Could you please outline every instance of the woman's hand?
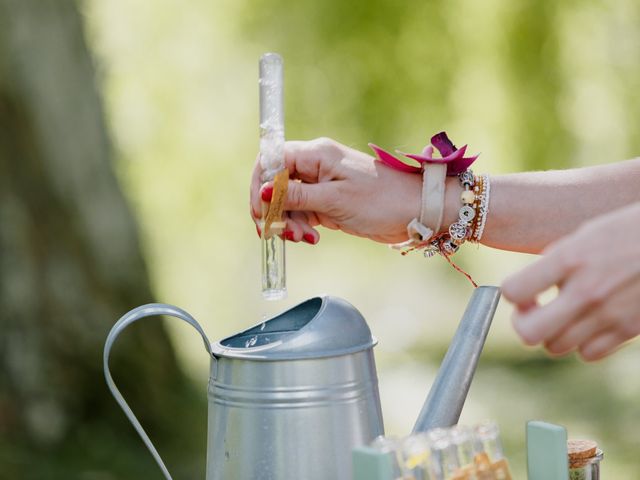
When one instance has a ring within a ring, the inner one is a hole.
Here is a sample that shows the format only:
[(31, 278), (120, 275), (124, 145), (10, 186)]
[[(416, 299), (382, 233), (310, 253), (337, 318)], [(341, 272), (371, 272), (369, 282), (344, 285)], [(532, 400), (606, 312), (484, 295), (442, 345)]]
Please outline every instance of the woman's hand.
[[(577, 349), (582, 358), (588, 361), (597, 360), (610, 354), (628, 340), (640, 334), (640, 203), (635, 203), (586, 223), (576, 231), (553, 244), (544, 251), (542, 258), (505, 281), (502, 288), (505, 297), (516, 304), (517, 310), (513, 317), (514, 327), (526, 344), (533, 345), (542, 343), (551, 354), (562, 355)], [(543, 306), (537, 306), (536, 296), (554, 285), (559, 286), (559, 293), (556, 299)]]
[[(396, 243), (407, 239), (407, 224), (419, 215), (421, 194), (422, 176), (396, 171), (377, 161), (371, 156), (340, 144), (332, 140), (323, 138), (311, 141), (294, 141), (285, 143), (285, 164), (291, 174), (285, 208), (287, 212), (287, 225), (284, 235), (289, 240), (298, 241), (303, 240), (314, 245), (320, 239), (315, 227), (319, 225), (385, 243)], [(261, 185), (260, 178), (262, 171), (258, 160), (253, 173), (251, 188), (251, 215), (258, 226), (260, 218), (261, 202), (271, 200), (272, 183)]]

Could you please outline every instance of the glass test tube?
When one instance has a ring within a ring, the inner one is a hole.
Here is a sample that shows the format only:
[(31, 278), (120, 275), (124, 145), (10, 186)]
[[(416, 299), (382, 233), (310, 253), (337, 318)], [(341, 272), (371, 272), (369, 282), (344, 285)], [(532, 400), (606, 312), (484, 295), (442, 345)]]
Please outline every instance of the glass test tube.
[(484, 454), (487, 463), (491, 465), (492, 478), (499, 480), (511, 480), (511, 475), (508, 462), (504, 455), (500, 435), (499, 426), (494, 422), (488, 421), (480, 424), (475, 427), (475, 432), (479, 445), (479, 449), (484, 453), (477, 455), (478, 459)]
[(405, 476), (414, 480), (443, 480), (438, 475), (432, 464), (431, 453), (431, 443), (426, 433), (418, 433), (409, 436), (403, 440), (401, 444), (403, 465), (406, 473)]
[(457, 454), (457, 446), (451, 442), (451, 440), (448, 435), (444, 436), (434, 441), (431, 448), (433, 459), (439, 463), (439, 467), (437, 471), (442, 473), (442, 477), (445, 479), (457, 478), (460, 470), (459, 460)]
[(459, 462), (463, 469), (474, 465), (474, 457), (473, 432), (471, 428), (466, 426), (458, 425), (450, 429), (450, 439), (457, 449)]
[[(272, 181), (277, 173), (285, 168), (284, 159), (284, 118), (283, 95), (283, 61), (280, 55), (273, 53), (266, 53), (260, 59), (259, 67), (260, 105), (260, 164), (263, 171), (261, 181), (265, 182)], [(285, 264), (285, 250), (284, 239), (280, 237), (284, 231), (283, 219), (276, 219), (268, 235), (263, 224), (261, 241), (262, 245), (262, 289), (263, 297), (268, 300), (277, 300), (285, 298), (287, 294)], [(263, 204), (262, 216), (264, 221), (269, 205)]]
[(487, 454), (492, 462), (502, 459), (504, 455), (500, 437), (499, 427), (494, 421), (486, 421), (475, 426), (475, 432), (478, 440), (482, 448)]

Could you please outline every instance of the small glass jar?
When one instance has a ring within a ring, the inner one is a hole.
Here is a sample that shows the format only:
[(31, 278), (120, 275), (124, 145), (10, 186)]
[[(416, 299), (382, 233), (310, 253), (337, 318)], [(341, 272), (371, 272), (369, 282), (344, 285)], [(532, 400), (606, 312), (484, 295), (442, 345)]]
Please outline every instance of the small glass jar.
[(600, 463), (603, 457), (603, 452), (598, 449), (595, 456), (587, 459), (580, 459), (574, 463), (570, 462), (569, 475), (570, 480), (600, 480)]
[(568, 446), (569, 468), (569, 480), (600, 480), (600, 463), (603, 457), (603, 451), (598, 449), (596, 442), (585, 440), (568, 440)]

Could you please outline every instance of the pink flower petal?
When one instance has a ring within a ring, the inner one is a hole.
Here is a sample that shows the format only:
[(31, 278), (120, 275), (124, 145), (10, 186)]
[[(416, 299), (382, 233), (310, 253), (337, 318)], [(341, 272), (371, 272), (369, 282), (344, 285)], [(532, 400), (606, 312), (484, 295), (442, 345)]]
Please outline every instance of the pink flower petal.
[[(374, 151), (381, 162), (392, 168), (405, 172), (414, 173), (418, 173), (422, 171), (422, 165), (426, 163), (447, 164), (447, 176), (454, 176), (466, 170), (479, 156), (464, 157), (468, 146), (466, 144), (457, 150), (445, 132), (441, 132), (431, 138), (433, 146), (429, 145), (425, 147), (420, 155), (416, 154), (410, 154), (399, 151), (397, 153), (420, 163), (421, 167), (412, 166), (405, 163), (401, 160), (375, 145), (370, 143), (369, 145)], [(436, 147), (442, 156), (442, 158), (433, 158), (434, 146)]]
[(424, 154), (427, 149), (423, 150), (423, 154), (410, 154), (397, 150), (396, 152), (402, 155), (422, 163), (428, 162), (429, 163), (447, 163), (455, 161), (464, 156), (467, 146), (465, 146), (457, 150), (448, 156), (443, 158), (435, 157)]
[(466, 152), (467, 146), (468, 145), (464, 145), (464, 146), (454, 151), (454, 152), (443, 158), (446, 162), (451, 162), (459, 159), (463, 157)]
[(402, 152), (398, 152), (407, 157), (417, 161), (421, 163), (446, 163), (446, 160), (445, 160), (441, 158), (434, 158), (421, 155), (417, 154), (411, 154)]
[(442, 157), (446, 157), (451, 154), (456, 150), (455, 146), (448, 137), (445, 131), (435, 134), (431, 139), (431, 144), (438, 149)]
[(477, 156), (461, 158), (455, 161), (448, 163), (447, 170), (447, 175), (450, 176), (458, 175), (468, 169), (471, 165), (478, 157), (478, 154)]
[(417, 173), (421, 172), (421, 168), (409, 165), (406, 164), (387, 152), (376, 145), (369, 142), (369, 147), (373, 150), (380, 161), (384, 164), (388, 166), (397, 170), (409, 173)]

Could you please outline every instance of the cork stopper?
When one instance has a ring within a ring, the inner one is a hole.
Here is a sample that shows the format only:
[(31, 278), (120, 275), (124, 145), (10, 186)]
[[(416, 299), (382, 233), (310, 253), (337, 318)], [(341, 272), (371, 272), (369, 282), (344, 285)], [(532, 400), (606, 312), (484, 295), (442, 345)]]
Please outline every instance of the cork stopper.
[(570, 440), (567, 442), (568, 456), (570, 468), (577, 468), (589, 464), (591, 459), (597, 455), (597, 443), (590, 440)]

